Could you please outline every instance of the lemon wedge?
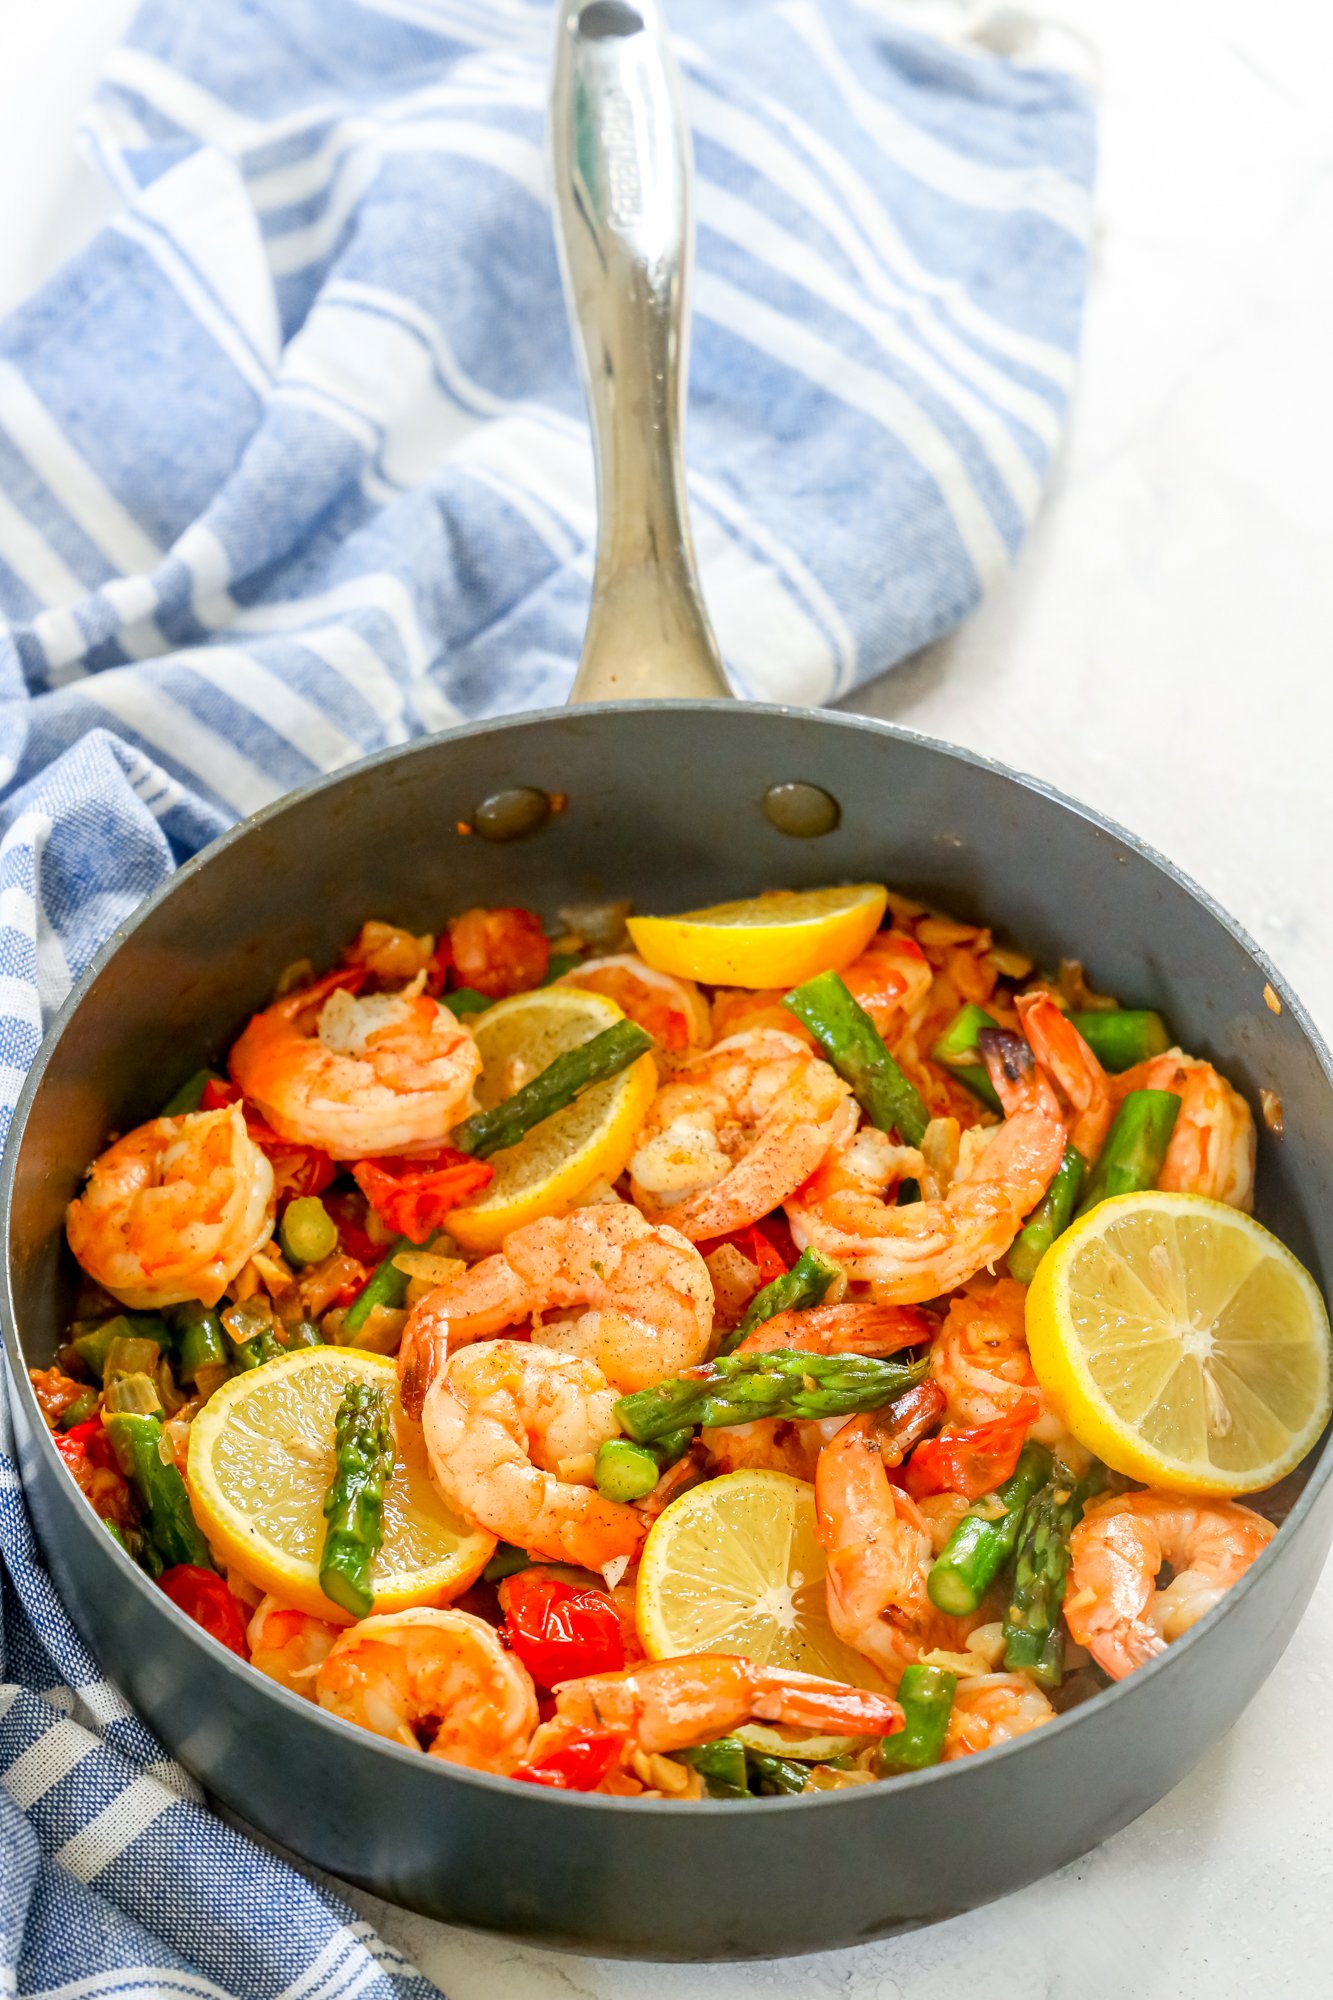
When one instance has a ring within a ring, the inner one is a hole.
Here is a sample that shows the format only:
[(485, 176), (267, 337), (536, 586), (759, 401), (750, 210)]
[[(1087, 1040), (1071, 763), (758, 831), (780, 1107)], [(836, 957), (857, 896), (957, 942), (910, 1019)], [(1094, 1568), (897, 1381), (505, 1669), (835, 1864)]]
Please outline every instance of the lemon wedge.
[[(590, 1088), (568, 1106), (536, 1126), (516, 1144), (493, 1155), (494, 1177), (477, 1201), (451, 1210), (447, 1219), (448, 1232), (471, 1254), (493, 1251), (511, 1230), (540, 1216), (566, 1214), (595, 1183), (613, 1181), (625, 1168), (658, 1085), (654, 1056), (645, 1054), (616, 1076)], [(624, 1018), (621, 1008), (607, 997), (567, 984), (518, 995), (495, 1004), (476, 1019), (473, 1031), (484, 1065), (475, 1090), (480, 1108), (487, 1110), (511, 1095), (563, 1053), (580, 1046)]]
[(817, 1538), (814, 1490), (812, 1484), (772, 1470), (743, 1470), (708, 1481), (683, 1493), (657, 1518), (645, 1542), (637, 1585), (636, 1618), (643, 1645), (652, 1659), (697, 1652), (737, 1652), (765, 1665), (811, 1673), (858, 1686), (882, 1689), (885, 1683), (871, 1664), (836, 1637), (826, 1615), (824, 1555)]
[(1312, 1277), (1285, 1246), (1251, 1217), (1223, 1203), (1179, 1192), (1142, 1192), (1106, 1199), (1058, 1240), (1039, 1265), (1027, 1299), (1026, 1324), (1033, 1368), (1050, 1403), (1082, 1444), (1124, 1475), (1165, 1490), (1234, 1496), (1267, 1488), (1293, 1469), (1314, 1445), (1330, 1415), (1330, 1331), (1327, 1310)]
[(761, 989), (793, 986), (822, 971), (841, 969), (859, 955), (879, 927), (888, 895), (882, 884), (859, 884), (808, 891), (781, 891), (670, 917), (636, 916), (626, 920), (635, 946), (643, 960), (655, 970), (716, 985)]
[(350, 1621), (319, 1589), (318, 1566), (326, 1528), (321, 1508), (334, 1472), (334, 1431), (337, 1409), (348, 1381), (359, 1379), (384, 1387), (394, 1399), (397, 1456), (384, 1503), (384, 1540), (372, 1571), (375, 1612), (447, 1603), (473, 1582), (494, 1551), (494, 1537), (471, 1529), (444, 1504), (430, 1479), (420, 1427), (401, 1418), (393, 1363), (362, 1350), (323, 1346), (294, 1351), (234, 1378), (212, 1396), (191, 1425), (188, 1464), (190, 1499), (198, 1523), (218, 1558), (285, 1604), (340, 1624)]

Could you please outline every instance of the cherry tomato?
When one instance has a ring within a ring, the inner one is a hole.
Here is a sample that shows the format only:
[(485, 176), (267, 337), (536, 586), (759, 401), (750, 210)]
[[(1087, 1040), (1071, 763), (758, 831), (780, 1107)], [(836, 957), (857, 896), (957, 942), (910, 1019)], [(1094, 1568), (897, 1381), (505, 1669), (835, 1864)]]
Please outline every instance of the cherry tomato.
[(74, 1465), (82, 1458), (102, 1469), (116, 1469), (114, 1450), (99, 1414), (72, 1427), (56, 1439), (57, 1448), (69, 1464)]
[(500, 1586), (500, 1600), (506, 1616), (505, 1636), (511, 1649), (540, 1687), (553, 1688), (567, 1680), (619, 1670), (625, 1663), (619, 1616), (611, 1599), (601, 1592), (577, 1587), (530, 1569), (506, 1578)]
[(447, 1146), (428, 1158), (382, 1158), (358, 1162), (352, 1169), (353, 1177), (375, 1213), (393, 1234), (406, 1236), (414, 1244), (423, 1244), (442, 1223), (449, 1210), (472, 1197), (492, 1180), (495, 1168)]
[(249, 1659), (244, 1611), (219, 1574), (197, 1565), (182, 1564), (167, 1568), (157, 1580), (164, 1593), (211, 1637), (244, 1659)]
[(547, 972), (550, 949), (539, 918), (528, 909), (499, 907), (470, 909), (450, 921), (448, 933), (456, 984), (472, 989), (494, 999), (539, 987)]
[(595, 1790), (615, 1763), (624, 1740), (616, 1731), (573, 1730), (565, 1741), (548, 1749), (536, 1761), (519, 1766), (512, 1774), (517, 1779), (554, 1788), (588, 1792)]
[(920, 1443), (913, 1452), (906, 1469), (906, 1489), (915, 1500), (942, 1491), (954, 1491), (973, 1501), (994, 1490), (1013, 1474), (1030, 1426), (1041, 1412), (1036, 1398), (1024, 1395), (1009, 1414), (976, 1427), (952, 1431)]

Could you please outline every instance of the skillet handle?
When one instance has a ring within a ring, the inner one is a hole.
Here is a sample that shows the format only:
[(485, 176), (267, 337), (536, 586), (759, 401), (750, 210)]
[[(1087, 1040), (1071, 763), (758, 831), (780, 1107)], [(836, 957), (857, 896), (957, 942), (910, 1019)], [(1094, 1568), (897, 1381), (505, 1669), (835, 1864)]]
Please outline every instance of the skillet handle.
[(692, 247), (690, 140), (677, 72), (657, 0), (559, 0), (550, 125), (556, 232), (567, 305), (585, 382), (596, 455), (599, 527), (592, 600), (584, 648), (570, 700), (727, 697), (730, 693), (699, 584), (689, 525), (681, 446), (687, 342), (687, 290)]

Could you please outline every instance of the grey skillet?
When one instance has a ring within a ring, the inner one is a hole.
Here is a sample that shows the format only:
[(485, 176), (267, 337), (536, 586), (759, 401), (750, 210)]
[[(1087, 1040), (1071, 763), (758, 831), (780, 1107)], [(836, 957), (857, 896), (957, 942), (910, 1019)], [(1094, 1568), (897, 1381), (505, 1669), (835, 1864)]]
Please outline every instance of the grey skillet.
[[(1333, 1072), (1305, 1012), (1257, 951), (1201, 893), (1125, 833), (1038, 784), (872, 721), (728, 702), (689, 556), (677, 435), (689, 157), (661, 29), (650, 6), (597, 0), (560, 15), (554, 117), (558, 212), (598, 438), (602, 507), (596, 598), (577, 694), (641, 696), (466, 728), (370, 759), (260, 813), (188, 866), (111, 940), (60, 1014), (29, 1077), (9, 1134), (0, 1199), (5, 1255), (0, 1305), (23, 1478), (46, 1557), (90, 1647), (171, 1749), (229, 1808), (306, 1860), (435, 1916), (575, 1948), (652, 1958), (743, 1958), (840, 1947), (944, 1918), (1015, 1888), (1087, 1850), (1157, 1801), (1222, 1736), (1276, 1662), (1315, 1586), (1333, 1529), (1328, 1442), (1313, 1457), (1282, 1533), (1223, 1604), (1154, 1664), (1015, 1745), (895, 1782), (809, 1799), (671, 1805), (559, 1794), (460, 1770), (390, 1745), (281, 1690), (202, 1636), (116, 1548), (62, 1469), (25, 1377), (52, 1359), (71, 1294), (62, 1212), (107, 1133), (151, 1116), (199, 1061), (217, 1055), (294, 959), (326, 963), (369, 914), (434, 929), (444, 913), (477, 903), (557, 904), (615, 895), (664, 911), (773, 886), (877, 878), (996, 927), (1047, 964), (1078, 954), (1100, 987), (1164, 1010), (1184, 1045), (1215, 1060), (1253, 1102), (1264, 1085), (1282, 1096), (1286, 1136), (1259, 1138), (1259, 1212), (1329, 1288), (1333, 1273)], [(459, 821), (511, 836), (461, 838)]]

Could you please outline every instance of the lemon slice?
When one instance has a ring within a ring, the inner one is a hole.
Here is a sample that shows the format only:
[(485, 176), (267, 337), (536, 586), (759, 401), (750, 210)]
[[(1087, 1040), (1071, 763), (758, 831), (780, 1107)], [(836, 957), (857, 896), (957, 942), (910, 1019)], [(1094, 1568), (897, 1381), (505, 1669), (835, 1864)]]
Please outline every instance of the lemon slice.
[(781, 891), (672, 917), (629, 917), (628, 927), (639, 955), (657, 971), (719, 985), (759, 989), (792, 986), (825, 970), (842, 968), (858, 956), (878, 929), (888, 895), (883, 885), (860, 884), (809, 891)]
[[(493, 1251), (511, 1230), (540, 1216), (566, 1214), (595, 1183), (612, 1181), (625, 1169), (658, 1084), (654, 1056), (645, 1054), (616, 1076), (590, 1088), (566, 1108), (535, 1126), (520, 1142), (493, 1155), (494, 1177), (478, 1200), (449, 1212), (447, 1231), (470, 1253)], [(622, 1009), (606, 996), (563, 984), (519, 995), (494, 1005), (476, 1020), (474, 1033), (484, 1066), (475, 1090), (480, 1107), (487, 1110), (508, 1097), (561, 1054), (583, 1044), (624, 1018)]]
[(1081, 1443), (1127, 1477), (1171, 1491), (1234, 1496), (1267, 1488), (1295, 1467), (1315, 1443), (1330, 1415), (1330, 1329), (1325, 1305), (1311, 1276), (1285, 1246), (1254, 1219), (1223, 1203), (1178, 1192), (1144, 1192), (1105, 1200), (1060, 1238), (1039, 1265), (1027, 1299), (1027, 1330), (1033, 1368), (1051, 1404)]
[(828, 1621), (825, 1597), (825, 1560), (817, 1538), (814, 1486), (776, 1470), (744, 1470), (714, 1479), (685, 1492), (662, 1512), (646, 1539), (638, 1579), (635, 1615), (643, 1645), (651, 1659), (696, 1652), (735, 1652), (780, 1669), (794, 1669), (859, 1686), (883, 1689), (884, 1682), (870, 1663), (838, 1639)]
[(430, 1479), (420, 1427), (401, 1418), (393, 1363), (361, 1350), (325, 1346), (295, 1351), (233, 1378), (212, 1396), (191, 1425), (188, 1468), (191, 1503), (200, 1527), (220, 1560), (284, 1603), (339, 1624), (350, 1621), (319, 1589), (318, 1564), (324, 1538), (323, 1502), (334, 1472), (335, 1417), (345, 1386), (352, 1379), (367, 1380), (393, 1392), (398, 1456), (385, 1499), (383, 1544), (372, 1569), (375, 1612), (449, 1602), (474, 1580), (494, 1552), (494, 1537), (468, 1528), (442, 1501)]

